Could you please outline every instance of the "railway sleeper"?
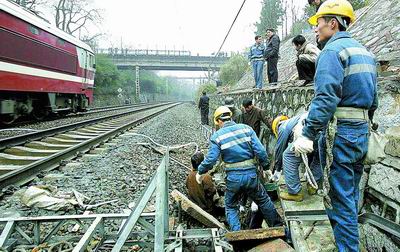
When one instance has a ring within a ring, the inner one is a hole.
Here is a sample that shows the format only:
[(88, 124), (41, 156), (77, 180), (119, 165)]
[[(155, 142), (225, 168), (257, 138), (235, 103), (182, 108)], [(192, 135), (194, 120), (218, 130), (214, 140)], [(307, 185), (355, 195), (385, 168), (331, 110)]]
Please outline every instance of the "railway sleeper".
[(72, 140), (64, 139), (57, 137), (48, 137), (43, 140), (43, 141), (47, 143), (56, 144), (70, 145), (70, 146), (81, 143), (83, 141), (76, 140)]
[(33, 148), (21, 146), (16, 146), (5, 150), (4, 153), (19, 156), (28, 156), (41, 157), (45, 157), (53, 154), (58, 152), (58, 150), (46, 150)]
[(91, 136), (75, 134), (71, 134), (71, 132), (67, 132), (69, 133), (61, 134), (57, 135), (58, 138), (72, 140), (85, 140), (93, 138)]
[(42, 157), (24, 156), (23, 157), (9, 154), (1, 153), (0, 154), (0, 165), (27, 165), (38, 160), (42, 159)]
[(60, 144), (53, 144), (44, 142), (34, 141), (26, 144), (24, 145), (27, 147), (44, 150), (61, 150), (69, 148), (72, 145)]

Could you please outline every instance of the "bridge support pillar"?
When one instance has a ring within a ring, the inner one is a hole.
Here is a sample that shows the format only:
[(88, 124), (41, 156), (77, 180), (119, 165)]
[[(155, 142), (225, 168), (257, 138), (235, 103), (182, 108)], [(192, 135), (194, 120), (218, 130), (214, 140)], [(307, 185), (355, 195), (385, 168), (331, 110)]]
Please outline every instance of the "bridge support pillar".
[(136, 75), (135, 73), (136, 79), (135, 83), (136, 85), (136, 99), (139, 103), (140, 101), (140, 80), (139, 71), (139, 67), (140, 66), (136, 65), (135, 69), (136, 73), (135, 71)]

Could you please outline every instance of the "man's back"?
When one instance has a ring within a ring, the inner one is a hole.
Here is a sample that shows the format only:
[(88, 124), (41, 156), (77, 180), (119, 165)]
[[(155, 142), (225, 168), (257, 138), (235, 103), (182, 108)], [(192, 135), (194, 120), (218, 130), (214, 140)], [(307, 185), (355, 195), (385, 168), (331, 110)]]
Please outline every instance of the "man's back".
[(261, 121), (263, 118), (263, 110), (257, 107), (253, 107), (251, 110), (242, 114), (243, 122), (245, 124), (250, 126), (255, 132), (257, 136), (259, 136), (261, 128)]
[(242, 111), (235, 107), (234, 107), (230, 108), (230, 109), (232, 113), (232, 120), (236, 123), (242, 123), (243, 119), (242, 121)]
[[(339, 32), (330, 40), (321, 54), (317, 64), (317, 69), (322, 70), (322, 64), (330, 62), (335, 60), (335, 56), (340, 58), (342, 68), (335, 71), (340, 71), (340, 74), (334, 75), (342, 81), (340, 94), (341, 100), (338, 104), (339, 107), (352, 107), (368, 109), (371, 107), (374, 98), (376, 79), (376, 68), (374, 56), (369, 52), (358, 42), (350, 37), (350, 35), (346, 32)], [(322, 76), (315, 81), (324, 85), (324, 81), (330, 81), (321, 79), (329, 76), (324, 75)]]
[(206, 95), (204, 95), (200, 97), (199, 106), (200, 109), (208, 109), (209, 107), (209, 97)]
[(196, 182), (196, 175), (197, 171), (191, 171), (188, 176), (186, 181), (186, 185), (188, 190), (189, 198), (197, 204), (201, 208), (210, 213), (213, 209), (213, 197), (216, 193), (216, 189), (211, 177), (209, 174), (205, 174), (201, 185)]

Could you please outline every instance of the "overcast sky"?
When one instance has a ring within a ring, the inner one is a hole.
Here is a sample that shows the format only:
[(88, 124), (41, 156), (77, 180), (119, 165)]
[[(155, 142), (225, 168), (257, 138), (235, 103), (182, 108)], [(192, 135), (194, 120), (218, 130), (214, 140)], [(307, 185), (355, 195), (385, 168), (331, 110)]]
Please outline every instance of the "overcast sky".
[[(94, 0), (95, 5), (104, 10), (102, 30), (109, 35), (101, 43), (102, 48), (113, 45), (120, 48), (121, 40), (124, 47), (157, 49), (164, 49), (189, 50), (193, 54), (208, 55), (217, 51), (225, 36), (243, 0)], [(221, 51), (241, 51), (254, 42), (254, 25), (259, 18), (262, 6), (260, 0), (247, 0), (224, 46)], [(307, 0), (295, 0), (297, 5), (304, 6)]]

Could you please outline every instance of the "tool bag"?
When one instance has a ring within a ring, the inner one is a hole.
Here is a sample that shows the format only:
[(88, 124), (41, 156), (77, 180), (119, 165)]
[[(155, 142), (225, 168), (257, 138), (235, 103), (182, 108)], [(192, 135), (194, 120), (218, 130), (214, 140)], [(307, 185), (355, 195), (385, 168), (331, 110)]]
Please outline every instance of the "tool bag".
[(370, 127), (370, 132), (368, 140), (368, 150), (365, 158), (363, 164), (366, 165), (370, 165), (375, 164), (379, 162), (384, 159), (386, 155), (384, 150), (385, 146), (388, 141), (388, 140), (384, 135), (384, 134), (378, 132)]

